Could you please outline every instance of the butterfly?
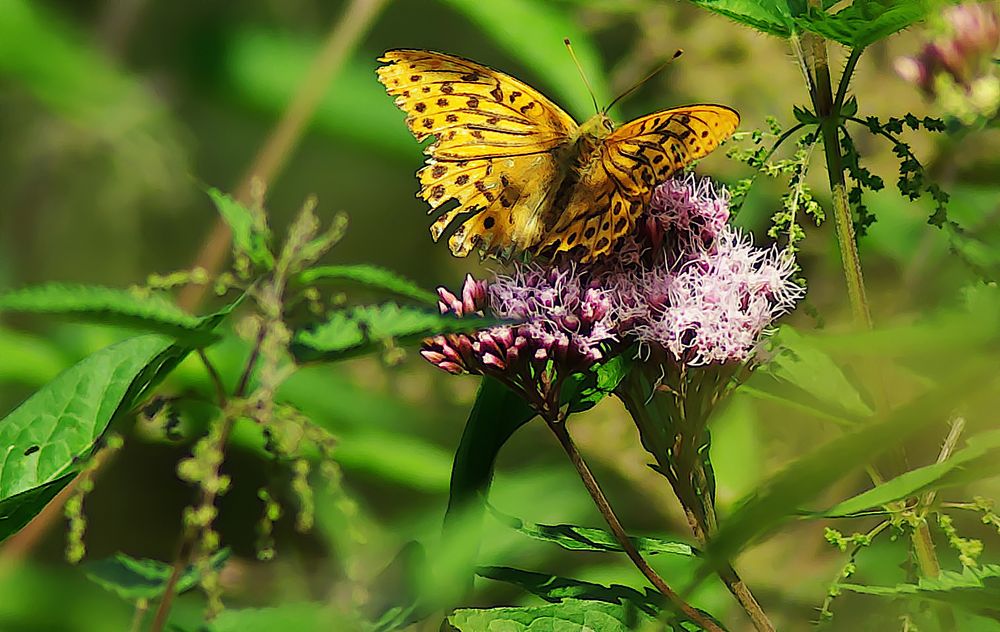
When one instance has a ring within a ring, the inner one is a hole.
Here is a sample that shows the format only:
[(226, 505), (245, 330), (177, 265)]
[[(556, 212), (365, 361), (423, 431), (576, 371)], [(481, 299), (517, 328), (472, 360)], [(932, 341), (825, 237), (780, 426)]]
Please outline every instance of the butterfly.
[[(523, 251), (551, 256), (571, 250), (586, 262), (608, 253), (617, 240), (632, 230), (659, 182), (714, 149), (735, 130), (740, 120), (736, 110), (720, 105), (690, 105), (642, 116), (619, 127), (602, 111), (581, 125), (548, 98), (524, 82), (499, 71), (453, 55), (424, 50), (398, 49), (388, 51), (379, 59), (378, 78), (405, 114), (408, 128), (419, 142), (433, 136), (435, 141), (425, 148), (426, 165), (417, 172), (421, 186), (418, 196), (431, 205), (430, 213), (441, 212), (430, 228), (435, 242), (457, 218), (463, 220), (448, 239), (452, 254), (462, 257), (475, 250), (504, 258)], [(448, 201), (457, 200), (457, 206), (442, 210)]]

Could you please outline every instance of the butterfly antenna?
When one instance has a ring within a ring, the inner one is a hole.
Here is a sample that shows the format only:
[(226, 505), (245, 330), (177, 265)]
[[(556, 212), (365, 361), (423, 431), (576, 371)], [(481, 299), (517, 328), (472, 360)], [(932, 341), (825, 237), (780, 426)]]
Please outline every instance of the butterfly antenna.
[(580, 74), (585, 84), (592, 99), (596, 113), (600, 113), (600, 109), (593, 89), (574, 51), (568, 38), (564, 38), (564, 43)]
[(604, 113), (608, 112), (615, 104), (634, 92), (646, 82), (655, 76), (661, 71), (670, 63), (682, 55), (683, 53), (682, 49), (677, 49), (675, 53), (667, 60), (661, 64), (627, 90), (614, 99), (604, 110)]

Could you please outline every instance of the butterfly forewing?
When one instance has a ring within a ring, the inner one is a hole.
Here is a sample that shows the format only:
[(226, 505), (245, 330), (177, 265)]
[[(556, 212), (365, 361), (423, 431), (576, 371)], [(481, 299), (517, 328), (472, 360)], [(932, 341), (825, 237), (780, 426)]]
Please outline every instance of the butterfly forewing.
[(558, 187), (564, 174), (556, 157), (577, 127), (573, 119), (535, 89), (503, 73), (459, 57), (423, 50), (392, 50), (379, 59), (387, 64), (378, 69), (378, 77), (407, 116), (406, 123), (418, 141), (433, 135), (437, 140), (426, 148), (427, 164), (419, 173), (422, 188), (419, 195), (431, 205), (432, 213), (452, 198), (460, 204), (438, 217), (432, 226), (432, 236), (437, 240), (455, 218), (471, 214), (448, 240), (454, 254), (464, 256), (477, 247), (488, 253), (530, 248), (543, 238), (540, 217), (546, 210), (551, 191)]
[(584, 251), (583, 260), (590, 260), (609, 251), (616, 240), (633, 229), (637, 218), (649, 204), (655, 186), (677, 171), (709, 153), (734, 132), (739, 122), (739, 115), (731, 108), (715, 105), (693, 105), (662, 111), (636, 119), (619, 127), (603, 140), (599, 148), (599, 156), (581, 177), (567, 204), (537, 250), (556, 252), (579, 248)]

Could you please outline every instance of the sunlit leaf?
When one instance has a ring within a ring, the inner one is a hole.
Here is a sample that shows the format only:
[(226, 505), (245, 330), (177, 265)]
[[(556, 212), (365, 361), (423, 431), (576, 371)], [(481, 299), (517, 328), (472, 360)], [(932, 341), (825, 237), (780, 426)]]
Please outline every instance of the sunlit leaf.
[[(106, 589), (129, 601), (159, 598), (163, 593), (173, 569), (172, 564), (150, 559), (137, 559), (122, 553), (117, 553), (113, 557), (89, 562), (84, 565), (84, 571), (89, 579)], [(202, 573), (202, 567), (198, 565), (191, 565), (180, 574), (175, 589), (177, 593), (182, 593), (195, 587), (199, 581)], [(230, 549), (222, 549), (214, 554), (208, 562), (208, 566), (219, 571), (230, 556)]]
[(630, 350), (626, 351), (594, 366), (584, 373), (575, 374), (567, 381), (561, 394), (563, 403), (567, 404), (569, 413), (581, 412), (591, 408), (615, 390), (631, 368), (632, 364), (630, 359), (634, 353)]
[(303, 285), (309, 286), (328, 283), (335, 284), (352, 283), (376, 291), (396, 294), (434, 306), (438, 300), (436, 294), (422, 288), (409, 280), (381, 267), (365, 264), (350, 265), (320, 266), (306, 270), (299, 275), (298, 282)]
[(169, 339), (153, 334), (129, 339), (99, 351), (66, 370), (20, 405), (0, 422), (0, 445), (5, 446), (4, 456), (0, 464), (0, 501), (51, 483), (67, 475), (90, 453), (95, 443), (117, 412), (132, 405), (134, 399), (157, 374), (166, 357), (181, 353), (172, 351)]

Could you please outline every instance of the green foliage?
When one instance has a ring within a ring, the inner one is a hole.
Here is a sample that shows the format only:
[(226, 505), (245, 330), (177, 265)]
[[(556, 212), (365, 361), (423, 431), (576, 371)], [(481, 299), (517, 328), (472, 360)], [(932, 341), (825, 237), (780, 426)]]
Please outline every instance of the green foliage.
[(848, 5), (833, 13), (810, 6), (807, 12), (794, 21), (803, 30), (812, 32), (851, 48), (863, 48), (900, 31), (925, 18), (930, 10), (938, 6), (935, 2), (924, 0), (853, 0)]
[[(88, 578), (102, 587), (129, 601), (157, 599), (162, 596), (173, 569), (171, 564), (149, 559), (137, 559), (122, 553), (117, 553), (112, 557), (86, 563), (83, 568)], [(202, 571), (202, 567), (190, 566), (179, 575), (175, 591), (182, 593), (194, 588), (198, 583)], [(231, 555), (229, 549), (222, 549), (214, 554), (209, 561), (209, 567), (219, 571)]]
[(415, 344), (428, 337), (435, 335), (472, 331), (489, 327), (497, 324), (497, 320), (477, 317), (459, 318), (424, 309), (387, 303), (383, 305), (361, 306), (335, 312), (324, 322), (312, 328), (299, 331), (294, 338), (292, 350), (299, 361), (330, 361), (377, 350), (390, 343)]
[(65, 487), (75, 478), (77, 472), (70, 472), (55, 479), (0, 500), (0, 542), (14, 534), (27, 524)]
[(0, 311), (68, 315), (77, 319), (124, 326), (172, 336), (178, 338), (204, 339), (208, 333), (205, 326), (209, 321), (189, 314), (161, 295), (135, 290), (122, 290), (104, 287), (60, 284), (53, 283), (0, 293)]
[(359, 622), (347, 620), (341, 616), (337, 616), (330, 608), (318, 603), (288, 603), (277, 607), (265, 608), (226, 609), (208, 625), (207, 632), (271, 632), (275, 630), (294, 630), (304, 632), (320, 632), (336, 629), (355, 629)]
[[(883, 418), (867, 424), (830, 442), (788, 465), (780, 472), (763, 483), (757, 491), (742, 500), (727, 520), (721, 525), (720, 532), (706, 551), (710, 560), (728, 559), (745, 546), (771, 530), (798, 512), (800, 507), (844, 475), (846, 464), (860, 465), (919, 432), (939, 423), (949, 415), (952, 401), (981, 392), (985, 385), (974, 382), (982, 366), (960, 367), (938, 386)], [(838, 468), (830, 468), (831, 463), (839, 464)]]
[[(641, 612), (623, 605), (575, 599), (566, 599), (556, 604), (517, 608), (459, 609), (448, 618), (449, 623), (461, 632), (479, 632), (483, 630), (508, 630), (512, 632), (539, 632), (553, 630), (564, 632), (627, 632), (643, 626), (653, 626), (656, 620)], [(686, 629), (679, 627), (662, 627), (658, 625), (656, 629), (667, 630)]]
[(768, 0), (757, 2), (750, 0), (691, 0), (694, 4), (724, 16), (739, 23), (771, 35), (786, 38), (794, 33), (794, 22), (793, 18), (803, 13), (806, 5), (805, 0), (796, 0), (791, 2), (784, 0)]
[(740, 391), (756, 397), (772, 399), (840, 423), (856, 423), (872, 415), (873, 410), (858, 391), (858, 386), (846, 376), (842, 368), (828, 355), (816, 346), (816, 336), (808, 336), (787, 325), (782, 325), (770, 341), (772, 359), (757, 370)]
[(607, 360), (592, 367), (585, 373), (572, 375), (565, 383), (560, 397), (567, 405), (568, 413), (576, 413), (588, 410), (614, 391), (629, 372), (632, 362), (628, 359), (636, 353), (630, 349), (621, 352)]
[(245, 256), (256, 266), (266, 272), (275, 266), (274, 256), (270, 249), (269, 242), (271, 237), (269, 228), (262, 210), (249, 208), (241, 204), (228, 195), (210, 187), (208, 193), (220, 214), (231, 229), (233, 247), (238, 256)]
[[(527, 523), (515, 517), (505, 515), (491, 508), (491, 513), (502, 522), (522, 534), (537, 540), (555, 543), (567, 550), (601, 552), (623, 552), (622, 548), (611, 533), (606, 530), (566, 524), (550, 525)], [(696, 555), (697, 551), (686, 543), (657, 538), (629, 536), (633, 546), (641, 553), (652, 555), (664, 553), (673, 555), (690, 556)]]
[(842, 589), (862, 594), (899, 599), (913, 599), (940, 602), (988, 615), (993, 618), (1000, 617), (1000, 565), (989, 564), (978, 568), (964, 568), (961, 572), (943, 571), (938, 578), (921, 578), (916, 584), (904, 583), (893, 586), (875, 586), (846, 583), (839, 584)]
[(1000, 431), (992, 431), (979, 434), (969, 438), (967, 447), (954, 453), (946, 460), (908, 471), (863, 493), (842, 502), (815, 515), (823, 517), (846, 517), (914, 496), (922, 492), (960, 485), (1000, 475)]
[(89, 453), (115, 415), (133, 406), (138, 395), (154, 378), (149, 369), (162, 362), (165, 355), (174, 353), (168, 339), (152, 334), (129, 339), (93, 354), (65, 371), (0, 421), (0, 441), (6, 446), (7, 456), (0, 467), (0, 501), (52, 482), (74, 470)]
[(319, 266), (303, 271), (298, 277), (297, 282), (305, 287), (324, 284), (353, 284), (373, 291), (394, 294), (430, 305), (437, 305), (437, 295), (422, 288), (413, 282), (381, 267), (364, 264), (349, 265)]

